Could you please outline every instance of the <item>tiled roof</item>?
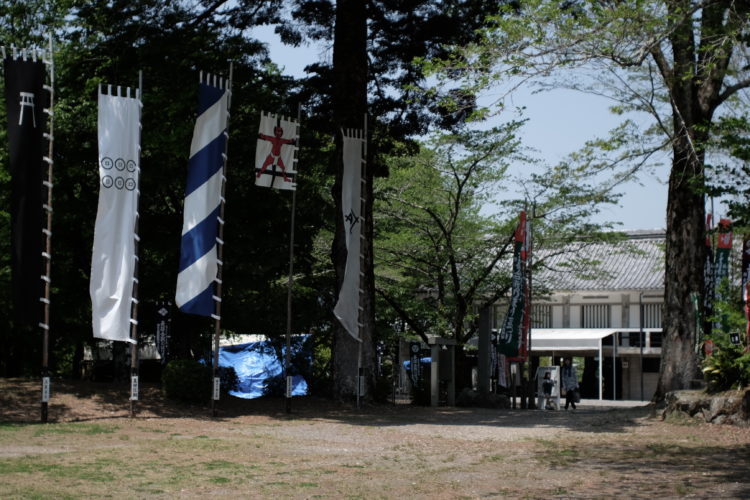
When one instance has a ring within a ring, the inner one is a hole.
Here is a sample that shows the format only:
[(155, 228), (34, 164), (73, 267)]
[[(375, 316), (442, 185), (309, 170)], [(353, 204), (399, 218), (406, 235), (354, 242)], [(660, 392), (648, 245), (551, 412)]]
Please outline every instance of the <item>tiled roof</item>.
[(658, 290), (664, 288), (664, 256), (665, 234), (652, 231), (627, 232), (627, 239), (614, 243), (578, 243), (567, 246), (564, 252), (558, 252), (545, 257), (543, 251), (538, 255), (544, 267), (534, 273), (534, 282), (551, 290)]

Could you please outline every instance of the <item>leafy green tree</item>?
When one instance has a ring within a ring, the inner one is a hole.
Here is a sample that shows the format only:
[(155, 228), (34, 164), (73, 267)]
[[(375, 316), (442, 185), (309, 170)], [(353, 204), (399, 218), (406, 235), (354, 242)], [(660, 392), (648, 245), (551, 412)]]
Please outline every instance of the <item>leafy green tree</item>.
[[(445, 44), (472, 40), (483, 16), (494, 8), (494, 2), (471, 0), (453, 0), (437, 4), (426, 1), (404, 2), (382, 1), (320, 1), (296, 0), (291, 2), (291, 16), (283, 20), (277, 29), (286, 43), (299, 44), (308, 39), (331, 41), (333, 46), (332, 64), (313, 64), (308, 67), (311, 76), (306, 83), (318, 94), (318, 112), (324, 119), (320, 121), (337, 137), (341, 128), (361, 128), (365, 113), (369, 115), (368, 160), (365, 183), (363, 266), (363, 328), (362, 333), (363, 367), (368, 387), (374, 386), (375, 340), (375, 300), (374, 293), (372, 232), (373, 178), (388, 174), (382, 158), (413, 135), (424, 133), (430, 125), (452, 126), (461, 120), (441, 112), (436, 102), (414, 92), (416, 84), (424, 80), (423, 70), (412, 62), (415, 57), (443, 53)], [(337, 328), (334, 337), (334, 392), (340, 396), (354, 394), (358, 345), (341, 328)], [(333, 188), (336, 222), (332, 252), (332, 260), (340, 287), (345, 265), (344, 230), (340, 214), (340, 191), (342, 167), (339, 149), (332, 163), (336, 180)]]
[[(737, 286), (732, 286), (729, 280), (725, 279), (719, 285), (718, 297), (713, 306), (714, 316), (708, 319), (715, 327), (707, 339), (711, 341), (712, 351), (711, 355), (706, 355), (702, 362), (702, 369), (710, 392), (715, 392), (733, 389), (740, 389), (750, 385), (750, 350), (746, 349), (747, 339), (743, 339), (746, 328), (746, 320), (741, 295)], [(738, 333), (740, 341), (736, 345), (730, 341), (730, 333)]]
[(594, 162), (599, 166), (626, 176), (642, 168), (657, 151), (667, 151), (671, 156), (666, 222), (667, 228), (664, 328), (661, 371), (655, 399), (663, 398), (667, 391), (688, 387), (698, 373), (698, 361), (693, 351), (696, 330), (691, 311), (690, 293), (703, 291), (705, 166), (708, 140), (718, 116), (750, 83), (750, 73), (744, 59), (747, 55), (750, 3), (727, 0), (708, 1), (688, 0), (612, 1), (574, 0), (570, 1), (529, 0), (490, 19), (482, 41), (433, 66), (451, 83), (458, 73), (466, 76), (466, 91), (471, 95), (499, 81), (511, 86), (542, 80), (550, 84), (549, 75), (562, 75), (563, 85), (613, 97), (616, 112), (634, 111), (648, 113), (653, 119), (651, 128), (639, 130), (633, 122), (627, 122), (608, 140), (599, 142), (598, 154), (610, 160)]
[[(10, 234), (10, 175), (6, 167), (8, 160), (6, 118), (5, 106), (0, 106), (0, 199), (0, 375), (27, 375), (40, 368), (42, 337), (40, 329), (14, 324), (11, 317)], [(13, 46), (20, 48), (34, 47), (47, 49), (50, 37), (59, 34), (63, 28), (65, 19), (76, 2), (70, 1), (61, 1), (51, 2), (40, 0), (19, 1), (11, 0), (0, 5), (0, 43), (6, 50), (6, 55), (11, 55)]]
[[(52, 362), (80, 358), (84, 345), (92, 343), (88, 287), (94, 219), (98, 193), (96, 123), (96, 94), (99, 83), (137, 87), (139, 70), (143, 72), (142, 169), (140, 208), (140, 334), (145, 337), (154, 331), (147, 305), (159, 299), (173, 300), (176, 280), (187, 159), (195, 116), (199, 70), (227, 76), (230, 60), (234, 65), (233, 102), (231, 109), (224, 262), (223, 327), (233, 332), (278, 335), (284, 332), (288, 259), (290, 196), (254, 187), (253, 160), (260, 110), (272, 111), (295, 117), (294, 80), (281, 76), (270, 62), (262, 44), (210, 19), (195, 22), (202, 12), (195, 4), (144, 0), (136, 2), (78, 2), (66, 19), (55, 43), (56, 85), (55, 178), (53, 231)], [(329, 287), (330, 277), (312, 274), (312, 247), (326, 213), (321, 172), (326, 166), (316, 155), (301, 153), (296, 239), (297, 250), (294, 331), (309, 331), (328, 319), (319, 312), (319, 289)], [(209, 319), (179, 314), (173, 319), (174, 349), (180, 356), (201, 355), (208, 347)], [(21, 358), (29, 373), (36, 370), (41, 342), (33, 342), (35, 347)], [(22, 342), (26, 337), (3, 318), (2, 333), (8, 332), (10, 342)], [(0, 265), (0, 279), (7, 279), (8, 263)], [(303, 128), (303, 147), (311, 133)], [(3, 184), (1, 196), (7, 196), (7, 179)], [(59, 369), (67, 374), (75, 368), (67, 366)], [(13, 25), (17, 19), (9, 17), (6, 24)], [(5, 360), (12, 351), (2, 351)]]
[[(466, 343), (477, 331), (477, 312), (492, 305), (507, 295), (510, 288), (514, 230), (518, 222), (518, 211), (525, 207), (533, 225), (535, 255), (533, 268), (547, 266), (546, 259), (565, 250), (569, 243), (583, 239), (591, 243), (615, 236), (602, 232), (610, 226), (589, 223), (590, 216), (614, 200), (606, 194), (606, 186), (592, 184), (564, 163), (521, 181), (513, 179), (507, 170), (511, 162), (526, 162), (519, 148), (519, 121), (498, 128), (437, 136), (416, 155), (390, 159), (390, 178), (378, 180), (376, 194), (376, 291), (412, 333), (426, 341), (429, 333), (455, 339), (459, 345)], [(544, 283), (537, 283), (535, 294), (545, 294)], [(498, 204), (497, 200), (501, 195), (510, 196), (510, 200)], [(512, 199), (520, 192), (523, 199)], [(517, 189), (512, 195), (502, 192)]]
[(708, 189), (707, 194), (725, 199), (729, 209), (727, 214), (735, 227), (746, 227), (750, 225), (750, 121), (746, 116), (731, 116), (721, 117), (715, 125), (711, 143), (712, 150), (716, 152), (715, 156), (719, 156), (719, 161), (712, 161), (707, 179)]

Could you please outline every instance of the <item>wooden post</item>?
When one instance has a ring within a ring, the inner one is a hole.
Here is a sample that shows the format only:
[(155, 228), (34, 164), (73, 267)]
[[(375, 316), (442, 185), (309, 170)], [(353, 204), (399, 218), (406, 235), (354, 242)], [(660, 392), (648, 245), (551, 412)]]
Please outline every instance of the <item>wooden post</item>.
[(223, 258), (226, 182), (226, 175), (228, 152), (229, 109), (231, 108), (231, 91), (233, 71), (233, 64), (230, 62), (229, 77), (225, 83), (228, 94), (227, 105), (227, 121), (225, 149), (223, 156), (223, 162), (219, 218), (217, 241), (217, 276), (215, 281), (216, 285), (214, 300), (215, 307), (213, 316), (214, 322), (213, 357), (212, 362), (212, 387), (211, 408), (213, 417), (217, 417), (217, 409), (220, 392), (220, 377), (218, 368), (219, 360), (221, 325), (221, 304), (223, 277)]
[(136, 403), (139, 397), (139, 380), (138, 337), (138, 316), (139, 282), (139, 221), (140, 217), (139, 212), (140, 185), (141, 171), (140, 165), (141, 153), (141, 131), (142, 87), (142, 71), (139, 71), (138, 88), (136, 95), (139, 105), (138, 146), (138, 163), (137, 170), (138, 182), (136, 192), (136, 208), (134, 232), (134, 253), (135, 263), (134, 267), (132, 301), (131, 318), (131, 339), (135, 341), (131, 345), (131, 360), (130, 375), (131, 385), (130, 408), (130, 417), (134, 419), (136, 412)]
[[(287, 302), (286, 348), (284, 370), (286, 386), (286, 413), (291, 413), (292, 387), (292, 374), (290, 373), (291, 363), (291, 341), (292, 319), (292, 301), (293, 279), (294, 253), (295, 222), (296, 202), (296, 187), (292, 191), (292, 202), (290, 222), (289, 264)], [(296, 137), (298, 138), (297, 143), (297, 155), (299, 155), (300, 149), (299, 139), (300, 135), (301, 119), (301, 105), (298, 104), (297, 123)], [(297, 157), (294, 161), (298, 161)]]
[(53, 167), (54, 127), (54, 64), (52, 35), (49, 34), (48, 49), (45, 60), (42, 50), (43, 63), (49, 66), (49, 85), (43, 86), (49, 93), (49, 107), (43, 110), (48, 116), (48, 133), (44, 135), (48, 141), (48, 154), (43, 159), (47, 164), (47, 179), (43, 183), (47, 190), (47, 197), (43, 207), (46, 213), (46, 224), (43, 230), (45, 237), (45, 243), (42, 255), (44, 259), (44, 295), (41, 301), (43, 305), (43, 320), (39, 326), (43, 329), (42, 380), (41, 422), (48, 422), (48, 404), (50, 393), (49, 360), (49, 337), (51, 281), (51, 263), (52, 209)]

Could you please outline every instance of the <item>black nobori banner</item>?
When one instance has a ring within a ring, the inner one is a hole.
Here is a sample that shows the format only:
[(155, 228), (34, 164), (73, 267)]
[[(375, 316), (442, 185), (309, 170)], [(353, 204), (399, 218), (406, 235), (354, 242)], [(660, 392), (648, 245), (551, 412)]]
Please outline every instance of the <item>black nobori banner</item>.
[(161, 357), (162, 365), (167, 363), (169, 356), (169, 347), (171, 335), (171, 315), (172, 303), (168, 301), (158, 301), (156, 304), (156, 330), (155, 339), (157, 351)]
[(42, 289), (40, 277), (43, 263), (41, 255), (43, 238), (42, 227), (42, 176), (44, 168), (45, 141), (44, 136), (46, 125), (44, 110), (48, 105), (49, 97), (44, 88), (46, 69), (42, 61), (17, 59), (8, 57), (4, 59), (5, 99), (8, 125), (9, 164), (11, 176), (11, 228), (12, 250), (12, 279), (14, 314), (17, 321), (36, 325), (40, 316), (39, 300)]

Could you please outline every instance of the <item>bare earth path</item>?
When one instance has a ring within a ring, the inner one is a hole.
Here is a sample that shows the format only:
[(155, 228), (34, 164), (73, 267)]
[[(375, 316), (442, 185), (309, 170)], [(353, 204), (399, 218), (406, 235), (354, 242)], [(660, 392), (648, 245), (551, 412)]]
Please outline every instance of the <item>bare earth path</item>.
[(360, 410), (312, 398), (295, 398), (291, 415), (285, 414), (281, 400), (221, 400), (218, 418), (211, 418), (209, 408), (179, 405), (163, 400), (156, 387), (142, 386), (137, 418), (128, 418), (128, 387), (114, 384), (54, 381), (48, 424), (39, 424), (39, 386), (36, 380), (0, 379), (0, 498), (451, 498), (750, 498), (750, 428), (680, 422), (665, 422), (649, 416), (650, 408), (614, 409), (584, 404), (577, 413), (512, 410), (371, 406)]

